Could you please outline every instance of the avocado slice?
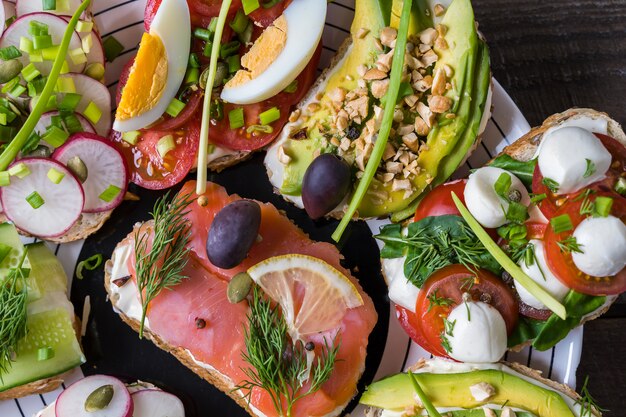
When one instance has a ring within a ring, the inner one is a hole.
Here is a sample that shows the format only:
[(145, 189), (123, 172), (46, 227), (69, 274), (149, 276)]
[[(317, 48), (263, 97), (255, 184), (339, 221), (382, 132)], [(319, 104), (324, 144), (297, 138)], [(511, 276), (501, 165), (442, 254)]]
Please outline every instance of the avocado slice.
[[(414, 374), (426, 395), (436, 407), (456, 407), (470, 409), (475, 409), (487, 403), (492, 404), (504, 405), (525, 410), (538, 417), (574, 417), (575, 415), (560, 394), (552, 390), (539, 386), (519, 377), (503, 371), (494, 369), (490, 369), (461, 373), (446, 374), (420, 373)], [(384, 379), (370, 385), (360, 399), (361, 404), (389, 410), (400, 410), (415, 404), (415, 392), (408, 374), (401, 373)], [(484, 402), (476, 401), (470, 392), (470, 387), (481, 382), (487, 383), (494, 386), (496, 394)]]
[[(437, 127), (432, 129), (426, 140), (429, 149), (419, 153), (418, 162), (421, 172), (412, 179), (416, 192), (407, 199), (404, 191), (393, 191), (390, 184), (384, 184), (375, 178), (370, 186), (373, 196), (383, 191), (390, 197), (381, 204), (379, 199), (366, 196), (358, 210), (359, 217), (378, 217), (401, 211), (409, 205), (438, 178), (448, 177), (456, 168), (460, 161), (457, 157), (447, 159), (449, 155), (465, 154), (476, 138), (475, 132), (482, 116), (489, 83), (479, 82), (485, 79), (482, 64), (487, 63), (486, 79), (489, 80), (488, 59), (484, 59), (475, 27), (474, 16), (470, 0), (454, 0), (447, 10), (441, 23), (447, 30), (445, 38), (448, 44), (446, 49), (433, 48), (439, 58), (435, 65), (435, 70), (448, 65), (455, 72), (449, 80), (453, 87), (445, 95), (453, 100), (454, 119), (447, 119), (441, 114)], [(374, 36), (366, 36), (360, 40), (357, 34), (361, 28), (367, 28), (372, 34), (378, 34), (386, 25), (397, 26), (402, 0), (383, 1), (377, 0), (358, 0), (351, 32), (353, 42), (324, 87), (324, 91), (332, 91), (341, 86), (348, 91), (357, 88), (358, 73), (357, 69), (360, 65), (373, 63), (378, 53)], [(288, 195), (300, 195), (302, 178), (313, 158), (309, 149), (319, 149), (324, 135), (332, 136), (333, 132), (328, 121), (332, 118), (330, 98), (326, 95), (320, 100), (320, 107), (302, 126), (306, 131), (306, 139), (288, 139), (284, 145), (285, 151), (292, 159), (285, 167), (281, 192)], [(416, 34), (434, 25), (427, 11), (429, 6), (425, 0), (420, 0), (413, 3), (409, 34)], [(334, 151), (330, 148), (320, 150), (324, 152)], [(347, 156), (348, 162), (355, 163)], [(476, 120), (476, 129), (472, 129)]]

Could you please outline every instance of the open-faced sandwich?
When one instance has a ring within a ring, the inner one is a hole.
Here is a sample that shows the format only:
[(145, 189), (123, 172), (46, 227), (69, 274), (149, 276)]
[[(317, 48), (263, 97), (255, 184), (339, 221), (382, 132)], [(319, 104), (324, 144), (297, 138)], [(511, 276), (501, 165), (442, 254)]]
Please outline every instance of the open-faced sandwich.
[(357, 383), (364, 369), (368, 338), (376, 322), (377, 315), (371, 300), (348, 270), (340, 266), (341, 255), (333, 245), (313, 241), (272, 205), (230, 195), (219, 185), (209, 182), (205, 194), (191, 198), (197, 184), (191, 180), (170, 203), (162, 200), (154, 207), (154, 220), (138, 225), (116, 248), (105, 269), (105, 286), (115, 310), (127, 324), (165, 350), (171, 353), (197, 374), (223, 391), (254, 416), (338, 416), (357, 391)]
[(577, 326), (602, 314), (626, 287), (626, 136), (619, 125), (605, 114), (589, 109), (573, 109), (553, 116), (508, 147), (486, 166), (475, 170), (467, 180), (453, 181), (437, 187), (421, 201), (411, 223), (384, 226), (376, 237), (385, 244), (381, 251), (383, 271), (401, 323), (412, 339), (433, 354), (470, 362), (494, 362), (499, 360), (508, 348), (517, 349), (529, 344), (540, 350), (551, 348)]
[(22, 245), (15, 227), (8, 223), (0, 223), (0, 400), (11, 399), (33, 394), (49, 392), (59, 387), (64, 380), (64, 373), (84, 363), (85, 359), (79, 343), (81, 328), (79, 320), (75, 317), (74, 308), (67, 298), (67, 277), (59, 261), (43, 242)]
[(152, 384), (140, 381), (130, 384), (125, 384), (118, 379), (107, 375), (92, 375), (72, 384), (59, 395), (58, 399), (37, 413), (34, 417), (91, 417), (95, 416), (116, 417), (185, 417), (185, 411), (183, 403), (175, 396), (164, 391)]
[(567, 386), (542, 377), (540, 372), (516, 363), (475, 364), (469, 363), (457, 363), (436, 358), (429, 360), (420, 360), (405, 373), (394, 375), (371, 384), (360, 399), (361, 404), (369, 406), (367, 417), (398, 417), (427, 415), (431, 417), (592, 417), (601, 417), (600, 410), (584, 385), (581, 396)]
[(12, 16), (7, 15), (1, 21), (6, 23), (0, 39), (0, 181), (2, 216), (15, 224), (21, 233), (59, 242), (67, 242), (83, 238), (99, 229), (124, 197), (128, 180), (126, 164), (122, 154), (107, 140), (111, 126), (111, 97), (103, 81), (107, 51), (94, 24), (88, 1), (19, 1)]
[(353, 217), (366, 218), (392, 215), (399, 219), (408, 217), (407, 206), (413, 212), (415, 202), (425, 190), (445, 181), (475, 148), (489, 115), (491, 78), (487, 45), (478, 36), (470, 0), (453, 0), (446, 8), (440, 2), (358, 0), (350, 35), (334, 60), (293, 114), (279, 138), (268, 150), (265, 162), (271, 183), (282, 196), (307, 211), (312, 218), (328, 215), (345, 218), (340, 229)]
[(317, 0), (221, 2), (211, 5), (196, 1), (173, 0), (149, 0), (146, 7), (146, 31), (141, 41), (137, 55), (129, 62), (120, 79), (112, 140), (120, 144), (131, 170), (131, 181), (145, 188), (164, 189), (182, 181), (189, 171), (200, 165), (198, 175), (204, 175), (206, 168), (220, 170), (234, 164), (273, 141), (286, 123), (293, 105), (300, 101), (313, 83), (321, 49), (320, 41), (326, 15), (326, 0)]

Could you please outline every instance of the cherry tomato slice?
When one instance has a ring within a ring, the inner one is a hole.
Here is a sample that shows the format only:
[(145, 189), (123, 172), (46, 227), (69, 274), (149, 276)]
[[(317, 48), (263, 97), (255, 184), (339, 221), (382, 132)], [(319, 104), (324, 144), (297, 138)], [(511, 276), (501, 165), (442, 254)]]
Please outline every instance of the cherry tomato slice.
[(416, 210), (414, 218), (415, 223), (427, 217), (445, 215), (461, 215), (452, 199), (451, 193), (454, 192), (465, 205), (464, 194), (465, 187), (467, 179), (461, 179), (443, 184), (436, 187), (426, 194), (426, 195), (420, 202)]
[[(442, 355), (441, 335), (444, 330), (443, 318), (448, 316), (452, 309), (461, 303), (464, 292), (470, 294), (472, 300), (487, 302), (499, 311), (505, 321), (508, 335), (512, 332), (518, 322), (518, 304), (511, 291), (506, 284), (491, 272), (479, 268), (475, 273), (464, 266), (456, 264), (447, 266), (437, 271), (428, 278), (421, 289), (416, 302), (416, 315), (420, 323), (417, 330), (426, 341), (427, 345), (422, 347), (437, 355)], [(436, 299), (448, 301), (437, 303), (432, 301)]]
[(158, 130), (162, 131), (169, 130), (174, 130), (183, 127), (197, 112), (199, 108), (201, 108), (203, 101), (203, 94), (199, 90), (191, 94), (183, 110), (174, 119), (165, 113), (162, 117), (162, 121), (157, 122), (150, 127), (150, 130)]
[[(579, 212), (584, 200), (581, 198), (576, 200), (572, 199), (561, 207), (555, 214), (557, 216), (565, 214), (569, 215), (573, 225), (573, 229), (562, 233), (555, 233), (552, 227), (547, 228), (545, 236), (545, 247), (548, 264), (551, 270), (563, 284), (580, 293), (591, 295), (615, 295), (626, 291), (626, 267), (616, 275), (611, 277), (592, 277), (580, 271), (576, 266), (570, 252), (562, 251), (558, 244), (572, 235), (576, 228), (586, 217)], [(611, 193), (599, 193), (589, 195), (589, 200), (593, 201), (599, 196), (608, 196), (614, 198), (611, 215), (618, 217), (626, 223), (626, 199), (618, 197)]]
[(274, 20), (280, 16), (291, 2), (291, 0), (281, 0), (276, 4), (270, 8), (266, 8), (262, 5), (257, 9), (248, 15), (258, 26), (265, 28), (271, 25), (274, 21)]
[[(193, 166), (196, 158), (200, 131), (200, 123), (196, 120), (191, 120), (183, 129), (174, 131), (165, 131), (149, 130), (143, 131), (136, 145), (131, 145), (123, 140), (119, 132), (113, 131), (110, 139), (120, 144), (119, 147), (126, 158), (131, 174), (131, 181), (140, 186), (149, 189), (165, 189), (173, 186), (183, 180)], [(175, 148), (169, 152), (162, 159), (157, 150), (157, 143), (165, 135), (173, 135), (177, 144)]]
[(524, 223), (527, 228), (527, 239), (543, 239), (548, 225), (547, 223), (533, 222), (528, 222)]

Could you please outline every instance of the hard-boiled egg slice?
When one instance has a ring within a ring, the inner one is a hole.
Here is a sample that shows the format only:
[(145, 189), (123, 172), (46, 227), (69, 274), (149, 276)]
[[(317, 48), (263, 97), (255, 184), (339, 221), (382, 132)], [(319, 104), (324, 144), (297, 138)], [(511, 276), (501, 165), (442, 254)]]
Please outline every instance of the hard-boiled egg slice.
[(189, 9), (186, 0), (163, 0), (155, 16), (150, 28), (150, 32), (143, 35), (138, 52), (127, 82), (123, 89), (121, 100), (117, 109), (113, 128), (120, 132), (132, 131), (147, 127), (162, 116), (170, 103), (175, 97), (182, 82), (186, 71), (190, 49), (191, 33)]
[(320, 40), (324, 26), (326, 16), (327, 0), (293, 0), (281, 16), (276, 19), (273, 24), (264, 31), (251, 48), (241, 59), (242, 68), (224, 87), (221, 94), (221, 98), (228, 102), (239, 104), (247, 104), (259, 102), (274, 96), (287, 87), (307, 65), (313, 55)]

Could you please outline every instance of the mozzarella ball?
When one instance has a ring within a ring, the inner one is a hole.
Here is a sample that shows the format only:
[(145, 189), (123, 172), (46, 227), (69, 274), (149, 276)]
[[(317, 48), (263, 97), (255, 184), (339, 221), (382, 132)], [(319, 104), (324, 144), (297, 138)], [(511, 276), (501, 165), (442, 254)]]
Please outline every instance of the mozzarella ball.
[(581, 247), (582, 253), (575, 252), (571, 254), (576, 267), (586, 274), (597, 277), (613, 276), (622, 270), (626, 265), (626, 225), (619, 219), (613, 216), (595, 218), (591, 217), (587, 218), (580, 223), (574, 231), (573, 236)]

